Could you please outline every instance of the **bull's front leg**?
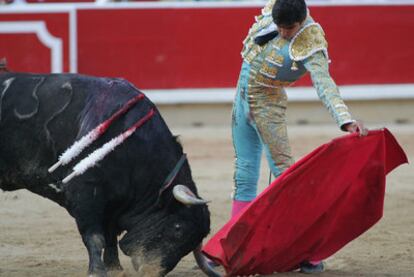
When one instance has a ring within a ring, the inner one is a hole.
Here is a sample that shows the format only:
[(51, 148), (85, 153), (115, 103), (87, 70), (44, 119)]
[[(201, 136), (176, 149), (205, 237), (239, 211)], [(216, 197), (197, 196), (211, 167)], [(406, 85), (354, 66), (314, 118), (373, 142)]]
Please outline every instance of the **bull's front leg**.
[(100, 232), (88, 232), (84, 233), (81, 233), (82, 238), (85, 245), (87, 249), (89, 257), (89, 261), (88, 276), (95, 277), (107, 277), (106, 269), (101, 257), (102, 257), (102, 252), (105, 246), (105, 240), (103, 234)]
[(120, 263), (118, 252), (118, 245), (117, 236), (115, 232), (111, 231), (107, 231), (105, 237), (106, 244), (105, 246), (103, 258), (105, 266), (108, 271), (122, 271), (123, 269)]
[(75, 218), (79, 232), (82, 238), (83, 242), (87, 249), (89, 257), (88, 275), (94, 277), (107, 277), (106, 269), (102, 259), (103, 250), (106, 245), (105, 239), (104, 224), (105, 196), (102, 187), (95, 182), (95, 179), (90, 176), (81, 176), (77, 179), (70, 182), (66, 185), (65, 192), (68, 212)]

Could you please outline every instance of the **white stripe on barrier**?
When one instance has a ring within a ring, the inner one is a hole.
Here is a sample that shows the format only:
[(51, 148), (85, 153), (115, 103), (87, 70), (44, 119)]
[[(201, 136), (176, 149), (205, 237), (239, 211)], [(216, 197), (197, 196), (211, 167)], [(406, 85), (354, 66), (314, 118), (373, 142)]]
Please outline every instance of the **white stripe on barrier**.
[(69, 42), (70, 64), (70, 73), (77, 73), (78, 71), (78, 58), (77, 37), (77, 10), (74, 8), (69, 11)]
[[(205, 89), (196, 88), (192, 89), (176, 89), (154, 90), (142, 90), (155, 104), (189, 104), (212, 103), (229, 103), (233, 101), (236, 88), (219, 88)], [(340, 91), (344, 100), (381, 100), (386, 99), (390, 100), (395, 99), (414, 99), (414, 84), (398, 84), (394, 85), (369, 85), (347, 86), (340, 86)], [(319, 101), (318, 97), (314, 88), (310, 87), (295, 87), (286, 89), (288, 95), (289, 101)]]

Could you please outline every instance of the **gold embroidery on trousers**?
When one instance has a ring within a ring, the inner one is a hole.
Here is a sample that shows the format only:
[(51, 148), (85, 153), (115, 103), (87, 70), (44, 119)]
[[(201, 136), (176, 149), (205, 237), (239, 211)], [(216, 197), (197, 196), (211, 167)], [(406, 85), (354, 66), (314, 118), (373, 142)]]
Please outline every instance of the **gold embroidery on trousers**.
[(249, 104), (254, 120), (264, 143), (269, 149), (272, 159), (280, 172), (282, 172), (290, 166), (294, 162), (292, 156), (287, 134), (286, 121), (286, 113), (287, 97), (285, 92), (282, 87), (269, 89), (263, 88), (254, 89), (249, 92)]

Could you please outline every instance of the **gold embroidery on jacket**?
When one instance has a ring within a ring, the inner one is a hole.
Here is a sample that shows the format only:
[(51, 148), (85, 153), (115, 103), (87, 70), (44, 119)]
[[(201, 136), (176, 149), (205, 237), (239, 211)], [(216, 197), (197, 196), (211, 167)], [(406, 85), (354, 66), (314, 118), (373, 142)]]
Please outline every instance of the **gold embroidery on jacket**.
[(249, 48), (242, 52), (242, 57), (249, 63), (253, 61), (255, 57), (259, 54), (259, 50), (260, 50), (258, 46), (257, 45), (253, 45), (251, 46), (246, 46), (246, 48), (249, 47)]
[(300, 61), (305, 59), (309, 57), (313, 54), (319, 51), (323, 50), (327, 55), (327, 49), (328, 45), (325, 39), (324, 33), (322, 29), (319, 24), (315, 23), (311, 23), (303, 28), (292, 40), (289, 47), (289, 53), (291, 57), (294, 61)]
[(269, 54), (268, 57), (265, 58), (265, 60), (274, 65), (279, 66), (277, 67), (281, 67), (283, 66), (284, 58), (283, 56), (278, 54), (278, 52), (274, 49), (272, 49)]
[[(242, 58), (246, 60), (249, 64), (256, 57), (261, 47), (254, 43), (254, 38), (259, 31), (267, 27), (272, 24), (273, 24), (273, 20), (271, 14), (272, 9), (274, 5), (277, 0), (269, 0), (261, 12), (261, 15), (255, 17), (256, 22), (252, 26), (249, 30), (248, 34), (243, 43), (244, 47), (241, 53)], [(257, 51), (252, 52), (253, 48)]]
[(272, 66), (267, 63), (263, 63), (260, 70), (258, 71), (262, 74), (270, 78), (275, 78), (277, 74), (278, 70), (275, 66)]
[(272, 12), (273, 7), (277, 0), (271, 0), (267, 2), (267, 3), (262, 10), (262, 14), (264, 15), (269, 14)]
[(262, 86), (275, 88), (278, 87), (286, 87), (292, 84), (294, 82), (276, 80), (265, 76), (258, 73), (257, 75), (251, 78), (252, 82), (248, 85), (251, 86)]
[(272, 43), (273, 47), (274, 47), (279, 50), (283, 48), (288, 42), (288, 41), (280, 37), (279, 37)]

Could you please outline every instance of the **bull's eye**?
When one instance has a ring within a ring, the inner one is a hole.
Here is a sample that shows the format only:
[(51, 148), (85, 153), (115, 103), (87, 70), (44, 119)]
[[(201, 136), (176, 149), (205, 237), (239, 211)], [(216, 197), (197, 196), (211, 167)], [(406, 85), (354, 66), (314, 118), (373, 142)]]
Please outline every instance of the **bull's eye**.
[(183, 235), (182, 225), (178, 223), (176, 223), (175, 225), (174, 223), (174, 228), (173, 235), (175, 239), (181, 239)]

